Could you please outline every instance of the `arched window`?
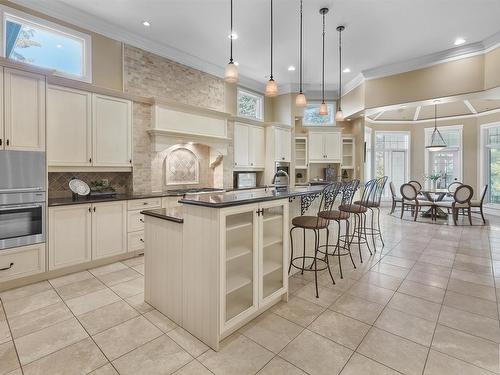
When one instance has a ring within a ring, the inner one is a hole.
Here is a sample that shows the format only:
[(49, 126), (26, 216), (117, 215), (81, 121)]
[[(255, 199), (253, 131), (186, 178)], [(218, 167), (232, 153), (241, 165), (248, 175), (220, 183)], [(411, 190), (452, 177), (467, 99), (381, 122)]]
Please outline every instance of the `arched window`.
[(173, 149), (169, 154), (168, 152), (165, 163), (165, 181), (167, 185), (174, 185), (195, 184), (199, 184), (199, 161), (196, 155), (191, 150), (181, 147)]

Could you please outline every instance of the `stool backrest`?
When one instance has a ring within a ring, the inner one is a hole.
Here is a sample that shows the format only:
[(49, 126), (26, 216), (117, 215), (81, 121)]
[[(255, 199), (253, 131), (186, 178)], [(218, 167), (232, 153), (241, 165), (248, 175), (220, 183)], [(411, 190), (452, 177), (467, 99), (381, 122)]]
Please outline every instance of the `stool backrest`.
[(458, 181), (457, 181), (450, 183), (447, 189), (450, 194), (454, 194), (457, 188), (462, 185), (462, 183)]
[(461, 204), (469, 203), (472, 198), (473, 194), (473, 189), (471, 186), (462, 184), (464, 185), (461, 185), (455, 190), (454, 197), (455, 202)]
[(342, 189), (342, 200), (341, 204), (344, 205), (351, 205), (352, 202), (355, 194), (359, 186), (360, 182), (360, 181), (356, 179), (354, 180), (353, 180), (343, 184)]
[(366, 205), (374, 202), (376, 192), (377, 184), (377, 179), (373, 179), (366, 182), (364, 188), (361, 199), (360, 201), (362, 205)]
[(418, 193), (414, 185), (410, 183), (406, 183), (401, 186), (400, 191), (401, 195), (405, 201), (416, 201), (417, 195)]
[(374, 195), (374, 199), (373, 203), (377, 206), (381, 205), (380, 204), (382, 195), (385, 188), (386, 183), (388, 179), (388, 176), (384, 176), (382, 177), (377, 179), (376, 184)]
[(412, 180), (407, 183), (410, 184), (416, 189), (417, 193), (421, 192), (422, 186), (419, 182), (415, 180)]
[(488, 184), (486, 184), (483, 188), (483, 189), (480, 200), (481, 205), (482, 205), (485, 198), (486, 197), (486, 193), (488, 188)]
[(342, 182), (333, 182), (324, 187), (321, 194), (321, 199), (320, 204), (318, 209), (318, 213), (322, 211), (331, 211), (335, 201), (342, 187)]

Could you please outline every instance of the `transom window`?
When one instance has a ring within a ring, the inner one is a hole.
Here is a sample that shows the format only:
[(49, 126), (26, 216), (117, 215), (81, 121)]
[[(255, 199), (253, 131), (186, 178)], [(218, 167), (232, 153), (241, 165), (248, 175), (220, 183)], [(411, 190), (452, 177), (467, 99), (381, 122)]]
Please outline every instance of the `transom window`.
[(3, 42), (2, 51), (3, 56), (9, 59), (24, 63), (31, 64), (42, 68), (54, 70), (56, 74), (68, 78), (91, 82), (91, 36), (45, 20), (9, 8), (1, 7)]
[(237, 95), (237, 110), (238, 116), (250, 118), (252, 119), (263, 120), (263, 96), (261, 95), (238, 88)]
[(302, 122), (303, 126), (334, 126), (335, 124), (334, 119), (335, 111), (335, 107), (332, 103), (327, 104), (328, 111), (328, 115), (320, 115), (319, 112), (320, 103), (309, 103), (304, 109)]

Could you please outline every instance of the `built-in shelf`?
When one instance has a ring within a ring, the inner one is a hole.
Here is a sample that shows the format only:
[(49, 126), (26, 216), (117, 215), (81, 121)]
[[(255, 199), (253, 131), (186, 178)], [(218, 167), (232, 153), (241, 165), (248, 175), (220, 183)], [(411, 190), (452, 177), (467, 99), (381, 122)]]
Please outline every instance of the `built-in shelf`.
[(282, 269), (282, 263), (277, 261), (271, 260), (266, 260), (264, 261), (263, 270), (263, 275), (265, 276), (270, 274), (278, 270)]
[(252, 249), (243, 245), (239, 245), (241, 246), (234, 246), (227, 249), (226, 262), (234, 261), (235, 260), (248, 255), (251, 254)]
[(277, 236), (269, 235), (271, 236), (266, 236), (264, 239), (264, 243), (263, 247), (266, 248), (283, 242), (283, 240), (281, 236)]
[(265, 222), (269, 222), (275, 220), (282, 219), (283, 217), (284, 216), (280, 214), (276, 214), (274, 215), (268, 216), (264, 216), (263, 221)]
[(226, 304), (226, 321), (228, 321), (245, 311), (252, 306), (253, 302), (253, 294), (251, 291), (251, 285), (248, 285), (247, 287), (236, 292), (227, 297)]
[(249, 222), (240, 222), (238, 223), (231, 223), (231, 224), (226, 226), (226, 231), (233, 231), (244, 228), (249, 227), (253, 224)]
[(230, 294), (250, 284), (252, 280), (251, 279), (251, 278), (239, 272), (237, 274), (236, 271), (231, 273), (227, 276), (226, 293), (226, 294)]

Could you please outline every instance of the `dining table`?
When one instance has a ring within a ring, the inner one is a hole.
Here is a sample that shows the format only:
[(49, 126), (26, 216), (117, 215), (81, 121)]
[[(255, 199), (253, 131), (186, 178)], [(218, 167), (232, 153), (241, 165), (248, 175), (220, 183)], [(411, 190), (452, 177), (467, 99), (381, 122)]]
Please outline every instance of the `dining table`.
[[(437, 189), (429, 188), (431, 189), (423, 188), (419, 192), (429, 201), (435, 203), (441, 201), (448, 195), (449, 191), (446, 189)], [(422, 217), (433, 217), (444, 219), (448, 218), (448, 214), (440, 208), (436, 206), (430, 206), (429, 209), (421, 214)]]

